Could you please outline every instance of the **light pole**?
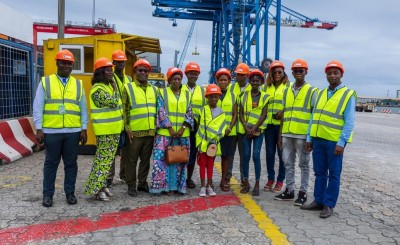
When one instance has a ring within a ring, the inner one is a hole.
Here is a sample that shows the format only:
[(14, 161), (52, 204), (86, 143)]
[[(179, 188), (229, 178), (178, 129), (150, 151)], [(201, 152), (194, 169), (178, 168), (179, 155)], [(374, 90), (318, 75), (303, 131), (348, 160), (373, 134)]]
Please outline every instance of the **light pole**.
[(58, 0), (58, 39), (63, 38), (64, 38), (64, 34), (65, 18), (65, 0)]

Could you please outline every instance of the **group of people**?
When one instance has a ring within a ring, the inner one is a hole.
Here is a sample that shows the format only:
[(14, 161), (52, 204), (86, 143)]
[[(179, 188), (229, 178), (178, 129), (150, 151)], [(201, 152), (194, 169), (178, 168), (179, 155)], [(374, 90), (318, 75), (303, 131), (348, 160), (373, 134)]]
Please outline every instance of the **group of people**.
[[(123, 73), (127, 58), (123, 51), (117, 50), (112, 55), (112, 62), (105, 58), (95, 60), (90, 99), (90, 114), (97, 147), (92, 168), (84, 187), (84, 194), (95, 196), (100, 201), (109, 201), (113, 195), (109, 188), (115, 173), (115, 154), (121, 154), (120, 177), (126, 182), (128, 195), (136, 197), (139, 191), (169, 195), (186, 193), (186, 188), (196, 188), (193, 176), (196, 162), (199, 168), (200, 180), (199, 196), (216, 196), (213, 180), (213, 169), (216, 156), (221, 156), (221, 174), (220, 191), (229, 192), (235, 153), (239, 150), (240, 162), (241, 194), (250, 193), (255, 196), (260, 195), (261, 161), (261, 146), (265, 138), (268, 179), (262, 190), (277, 192), (275, 200), (295, 200), (295, 164), (298, 157), (301, 174), (300, 190), (294, 203), (305, 210), (321, 210), (320, 218), (330, 217), (338, 199), (344, 147), (351, 142), (355, 110), (355, 92), (344, 86), (341, 80), (344, 73), (344, 66), (339, 61), (331, 61), (324, 67), (329, 86), (320, 91), (305, 81), (309, 66), (305, 60), (297, 59), (292, 63), (291, 70), (295, 81), (290, 83), (284, 64), (278, 60), (271, 63), (267, 77), (258, 69), (250, 70), (248, 65), (241, 63), (235, 68), (235, 83), (231, 83), (232, 77), (231, 70), (220, 68), (215, 75), (216, 84), (211, 84), (204, 88), (196, 84), (201, 69), (196, 62), (189, 62), (183, 71), (176, 67), (169, 68), (166, 75), (168, 87), (159, 90), (147, 81), (151, 66), (146, 59), (138, 59), (133, 66), (133, 78)], [(43, 206), (52, 207), (57, 168), (62, 156), (65, 170), (64, 189), (68, 204), (76, 204), (75, 189), (78, 142), (85, 144), (87, 137), (88, 114), (85, 95), (81, 81), (70, 75), (74, 58), (72, 53), (64, 49), (56, 55), (57, 73), (43, 78), (38, 87), (33, 108), (37, 137), (46, 147), (43, 187)], [(187, 160), (180, 163), (168, 163), (166, 155), (169, 146), (187, 147)], [(306, 205), (310, 170), (310, 155), (312, 151), (315, 178), (314, 201)], [(249, 178), (249, 167), (251, 157), (254, 163), (255, 181), (252, 189)], [(147, 184), (151, 155), (153, 159), (151, 181)], [(278, 174), (274, 174), (276, 152), (279, 160)], [(185, 74), (188, 83), (181, 84)], [(287, 186), (283, 191), (285, 178)]]

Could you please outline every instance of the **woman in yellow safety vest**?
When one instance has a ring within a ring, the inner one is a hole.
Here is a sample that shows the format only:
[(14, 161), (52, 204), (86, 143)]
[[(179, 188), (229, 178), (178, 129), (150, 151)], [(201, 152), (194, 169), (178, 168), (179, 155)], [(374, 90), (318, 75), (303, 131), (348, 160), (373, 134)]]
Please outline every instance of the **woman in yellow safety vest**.
[(244, 155), (243, 170), (243, 179), (244, 181), (243, 186), (240, 192), (244, 194), (249, 192), (250, 188), (249, 179), (249, 165), (251, 154), (251, 147), (253, 143), (253, 153), (252, 158), (253, 158), (256, 180), (252, 195), (257, 196), (260, 194), (259, 188), (259, 184), (261, 173), (261, 161), (260, 156), (263, 139), (263, 131), (266, 127), (266, 121), (268, 104), (271, 98), (269, 95), (264, 92), (259, 90), (260, 85), (264, 82), (264, 75), (260, 70), (256, 69), (249, 73), (249, 82), (253, 90), (244, 93), (240, 99), (239, 114), (240, 123), (238, 129), (239, 133), (245, 134), (243, 141), (243, 151)]
[(165, 150), (167, 146), (179, 144), (190, 147), (190, 130), (194, 124), (194, 119), (190, 102), (190, 92), (182, 88), (181, 82), (182, 82), (183, 72), (178, 68), (172, 67), (167, 70), (167, 80), (170, 86), (159, 91), (160, 94), (157, 99), (157, 114), (156, 125), (157, 129), (154, 146), (153, 157), (153, 166), (151, 183), (149, 192), (155, 194), (164, 193), (172, 196), (173, 192), (184, 194), (186, 193), (186, 180), (187, 162), (172, 164), (167, 164), (165, 160)]
[[(269, 191), (280, 192), (283, 186), (283, 182), (285, 178), (285, 169), (282, 157), (282, 151), (278, 146), (281, 119), (283, 114), (283, 106), (282, 102), (284, 89), (290, 86), (290, 83), (288, 77), (285, 72), (284, 64), (280, 61), (276, 61), (271, 62), (268, 75), (266, 79), (266, 84), (262, 86), (262, 90), (272, 97), (267, 112), (267, 127), (265, 131), (266, 159), (267, 165), (268, 181), (264, 187), (264, 191)], [(278, 175), (275, 182), (275, 155), (278, 151), (279, 165)]]
[(117, 150), (121, 132), (124, 128), (122, 106), (122, 102), (118, 93), (117, 85), (113, 79), (112, 63), (106, 58), (99, 58), (94, 65), (94, 75), (92, 81), (93, 86), (90, 93), (90, 107), (92, 124), (96, 140), (97, 149), (94, 158), (94, 162), (91, 171), (85, 184), (85, 194), (90, 195), (95, 194), (96, 199), (103, 201), (110, 201), (109, 197), (114, 196), (107, 187), (107, 176)]
[(220, 88), (221, 92), (220, 99), (217, 104), (224, 112), (226, 117), (227, 125), (224, 136), (220, 141), (221, 147), (221, 181), (220, 186), (222, 191), (226, 192), (230, 191), (230, 180), (232, 176), (233, 163), (236, 150), (237, 137), (236, 130), (237, 116), (238, 112), (237, 97), (235, 93), (231, 89), (231, 81), (232, 77), (230, 71), (225, 68), (220, 68), (217, 72), (215, 77), (217, 84)]

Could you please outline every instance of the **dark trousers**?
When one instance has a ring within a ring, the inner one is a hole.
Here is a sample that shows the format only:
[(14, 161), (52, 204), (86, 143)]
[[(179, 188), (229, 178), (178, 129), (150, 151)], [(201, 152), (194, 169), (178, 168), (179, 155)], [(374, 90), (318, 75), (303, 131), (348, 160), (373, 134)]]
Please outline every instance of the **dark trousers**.
[(240, 172), (241, 180), (245, 179), (244, 178), (244, 163), (245, 159), (244, 150), (244, 142), (245, 134), (243, 134), (237, 133), (238, 147), (239, 154), (240, 158)]
[[(132, 142), (131, 144), (128, 138), (127, 142), (126, 151), (127, 153), (126, 158), (125, 175), (125, 179), (128, 186), (132, 186), (136, 187), (137, 181), (138, 179), (138, 187), (142, 187), (147, 185), (147, 177), (149, 172), (150, 166), (150, 160), (153, 148), (154, 136), (147, 136), (143, 137), (132, 137)], [(137, 164), (140, 157), (138, 173), (136, 173), (137, 169)]]
[(46, 151), (45, 149), (46, 154), (43, 171), (43, 196), (53, 197), (55, 190), (55, 183), (58, 167), (60, 163), (61, 157), (62, 157), (64, 165), (64, 172), (65, 176), (64, 181), (64, 188), (65, 194), (70, 194), (75, 192), (75, 186), (77, 175), (78, 168), (77, 163), (78, 143), (79, 145), (80, 132), (75, 133), (69, 133), (49, 134), (45, 134), (44, 145), (45, 143)]
[(279, 137), (280, 125), (278, 125), (268, 124), (268, 125), (265, 131), (266, 158), (267, 164), (267, 166), (268, 180), (272, 180), (275, 181), (275, 156), (276, 152), (278, 152), (279, 164), (279, 168), (278, 172), (277, 181), (282, 182), (284, 181), (285, 177), (285, 170), (284, 163), (282, 159), (282, 150), (279, 149), (278, 144)]
[(236, 134), (235, 136), (231, 136), (223, 137), (220, 142), (221, 146), (222, 155), (220, 156), (228, 159), (227, 170), (226, 181), (229, 181), (231, 179), (232, 175), (234, 158), (236, 150), (236, 145), (238, 140)]
[(190, 131), (190, 152), (188, 165), (194, 165), (196, 161), (196, 157), (198, 149), (197, 150), (196, 143), (196, 136), (198, 128), (198, 126), (195, 120), (194, 119), (194, 124), (193, 131)]

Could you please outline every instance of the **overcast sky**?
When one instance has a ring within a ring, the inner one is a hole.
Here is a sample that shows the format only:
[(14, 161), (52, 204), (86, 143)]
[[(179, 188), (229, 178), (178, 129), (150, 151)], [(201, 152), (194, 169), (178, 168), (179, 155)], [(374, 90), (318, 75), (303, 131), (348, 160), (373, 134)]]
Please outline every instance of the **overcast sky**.
[[(308, 82), (317, 87), (324, 88), (327, 84), (324, 72), (324, 68), (328, 61), (336, 59), (342, 62), (345, 68), (343, 82), (349, 87), (355, 89), (359, 96), (396, 97), (396, 91), (400, 89), (400, 77), (398, 73), (400, 69), (400, 17), (398, 16), (400, 8), (400, 0), (390, 0), (378, 2), (371, 0), (358, 1), (342, 0), (331, 1), (311, 0), (282, 0), (282, 4), (306, 16), (323, 20), (340, 22), (338, 27), (331, 31), (314, 29), (282, 27), (281, 32), (280, 60), (284, 62), (289, 72), (292, 61), (297, 58), (302, 58), (308, 61), (309, 67), (309, 72), (306, 78)], [(181, 50), (191, 21), (187, 20), (178, 20), (178, 27), (172, 27), (172, 22), (167, 19), (151, 17), (155, 7), (151, 5), (151, 0), (116, 0), (112, 1), (96, 0), (95, 18), (105, 18), (109, 24), (116, 24), (117, 31), (137, 35), (159, 38), (162, 50), (161, 62), (163, 73), (174, 63), (174, 50)], [(184, 65), (191, 60), (198, 62), (202, 68), (201, 83), (208, 80), (208, 73), (210, 68), (211, 32), (211, 22), (197, 22), (198, 24), (187, 53)], [(0, 0), (11, 7), (36, 19), (57, 20), (57, 0), (28, 1), (12, 0)], [(93, 1), (87, 0), (66, 0), (66, 20), (81, 22), (92, 22)], [(270, 25), (269, 38), (268, 57), (274, 59), (275, 55), (275, 40), (274, 36), (275, 28)], [(57, 35), (39, 34), (38, 39), (56, 38)], [(200, 56), (191, 56), (196, 46)], [(293, 80), (291, 73), (289, 77)]]

